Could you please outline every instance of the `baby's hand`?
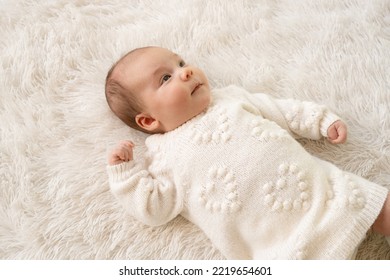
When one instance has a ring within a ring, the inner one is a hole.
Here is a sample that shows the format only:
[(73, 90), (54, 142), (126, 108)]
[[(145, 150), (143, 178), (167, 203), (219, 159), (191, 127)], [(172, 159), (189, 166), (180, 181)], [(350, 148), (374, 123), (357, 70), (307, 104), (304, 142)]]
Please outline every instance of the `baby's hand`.
[(346, 141), (347, 137), (347, 127), (343, 121), (339, 120), (337, 121), (336, 121), (332, 124), (329, 127), (327, 131), (328, 139), (329, 142), (333, 144), (338, 144), (343, 143)]
[(121, 141), (111, 153), (108, 158), (108, 161), (109, 165), (114, 165), (133, 160), (133, 153), (134, 143), (130, 141)]

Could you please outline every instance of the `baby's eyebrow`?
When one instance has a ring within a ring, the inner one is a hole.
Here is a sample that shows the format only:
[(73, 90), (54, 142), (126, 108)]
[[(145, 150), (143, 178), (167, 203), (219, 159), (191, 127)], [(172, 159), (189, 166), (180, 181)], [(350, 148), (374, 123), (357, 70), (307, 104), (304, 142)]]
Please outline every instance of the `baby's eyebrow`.
[(163, 65), (159, 65), (152, 73), (151, 80), (152, 84), (156, 86), (156, 87), (160, 84), (160, 80), (162, 75), (169, 71), (168, 67), (167, 67)]
[[(161, 73), (162, 72), (166, 71), (169, 68), (163, 65), (161, 65), (157, 67), (152, 73), (153, 76), (155, 76)], [(172, 58), (179, 60), (183, 60), (182, 57), (175, 53), (173, 53), (172, 56)]]
[(160, 72), (162, 71), (160, 70), (164, 67), (161, 66), (159, 66), (155, 68), (152, 73), (153, 76)]
[(181, 56), (175, 53), (174, 54), (173, 56), (179, 60), (184, 60)]

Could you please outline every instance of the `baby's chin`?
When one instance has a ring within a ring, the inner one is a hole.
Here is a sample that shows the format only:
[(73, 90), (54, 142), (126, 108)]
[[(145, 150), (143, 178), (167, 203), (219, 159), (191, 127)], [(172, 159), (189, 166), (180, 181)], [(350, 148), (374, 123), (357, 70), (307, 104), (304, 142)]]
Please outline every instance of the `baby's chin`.
[(204, 99), (201, 106), (200, 107), (198, 102), (197, 110), (193, 111), (192, 114), (174, 124), (171, 123), (169, 126), (167, 125), (164, 126), (163, 132), (168, 132), (176, 129), (180, 127), (189, 121), (198, 116), (205, 113), (211, 105), (212, 101), (211, 95), (207, 96), (209, 97), (204, 98)]

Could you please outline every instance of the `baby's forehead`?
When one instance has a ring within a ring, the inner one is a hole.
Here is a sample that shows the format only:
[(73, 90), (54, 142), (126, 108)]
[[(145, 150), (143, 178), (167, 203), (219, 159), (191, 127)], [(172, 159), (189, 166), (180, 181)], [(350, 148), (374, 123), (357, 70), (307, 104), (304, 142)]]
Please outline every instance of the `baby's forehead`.
[(131, 76), (139, 78), (142, 77), (146, 77), (152, 75), (160, 68), (174, 60), (180, 59), (180, 56), (173, 52), (167, 49), (155, 47), (150, 47), (152, 48), (143, 49), (129, 54), (125, 57), (122, 60), (118, 65), (118, 71), (123, 73), (127, 76)]
[(120, 80), (124, 78), (130, 74), (133, 70), (139, 69), (142, 65), (142, 56), (139, 50), (136, 52), (131, 52), (123, 57), (123, 58), (119, 60), (115, 68), (115, 73), (116, 78)]
[(144, 64), (150, 67), (159, 67), (172, 62), (173, 60), (177, 60), (180, 56), (170, 50), (159, 48), (154, 48), (156, 49), (151, 49), (144, 53), (139, 55), (138, 59), (146, 63)]

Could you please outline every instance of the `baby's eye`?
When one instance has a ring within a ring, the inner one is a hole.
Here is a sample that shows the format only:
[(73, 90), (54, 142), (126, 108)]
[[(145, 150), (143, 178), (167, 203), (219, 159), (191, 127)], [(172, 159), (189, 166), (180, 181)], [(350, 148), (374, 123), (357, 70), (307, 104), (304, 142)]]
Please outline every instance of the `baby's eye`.
[(171, 75), (169, 74), (167, 74), (163, 76), (161, 82), (162, 83), (164, 83), (168, 81), (171, 77)]
[(182, 67), (184, 67), (186, 65), (185, 60), (184, 62), (183, 60), (179, 62), (179, 66)]

